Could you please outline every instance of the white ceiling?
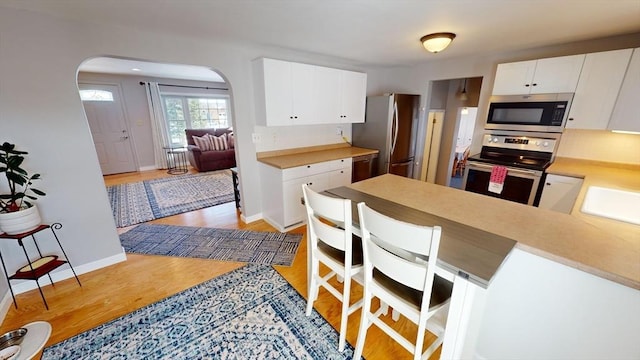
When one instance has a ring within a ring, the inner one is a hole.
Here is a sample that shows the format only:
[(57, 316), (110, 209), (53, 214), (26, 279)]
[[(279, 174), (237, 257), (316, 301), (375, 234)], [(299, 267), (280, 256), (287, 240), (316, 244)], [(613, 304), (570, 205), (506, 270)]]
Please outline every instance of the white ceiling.
[[(0, 0), (0, 5), (48, 13), (56, 16), (92, 22), (127, 26), (147, 31), (286, 48), (342, 58), (364, 65), (409, 65), (428, 61), (509, 51), (631, 33), (640, 32), (640, 0), (163, 0)], [(449, 48), (438, 54), (425, 52), (418, 40), (425, 34), (442, 31), (454, 32), (458, 35)]]

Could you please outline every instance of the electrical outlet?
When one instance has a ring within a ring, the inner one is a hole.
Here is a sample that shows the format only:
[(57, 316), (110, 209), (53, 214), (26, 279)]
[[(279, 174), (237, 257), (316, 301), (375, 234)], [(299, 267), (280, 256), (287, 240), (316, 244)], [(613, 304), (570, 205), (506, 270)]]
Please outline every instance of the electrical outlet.
[(252, 141), (255, 145), (256, 144), (261, 142), (261, 135), (258, 133), (252, 133)]
[(343, 134), (343, 130), (341, 126), (338, 126), (336, 129), (336, 135), (342, 136)]

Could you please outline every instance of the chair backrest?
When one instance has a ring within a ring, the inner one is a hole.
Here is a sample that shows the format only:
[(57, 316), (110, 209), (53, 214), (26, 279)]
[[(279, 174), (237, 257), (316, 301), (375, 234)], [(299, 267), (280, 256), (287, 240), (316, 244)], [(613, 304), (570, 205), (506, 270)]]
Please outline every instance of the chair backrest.
[(309, 232), (310, 237), (309, 241), (312, 248), (316, 248), (318, 239), (319, 240), (332, 247), (345, 252), (348, 259), (351, 259), (352, 224), (351, 201), (348, 199), (334, 198), (320, 194), (303, 184), (302, 186), (305, 205), (307, 212), (307, 216)]
[[(371, 267), (379, 270), (385, 275), (399, 283), (424, 292), (422, 303), (428, 307), (430, 294), (432, 289), (441, 234), (440, 226), (429, 227), (416, 225), (400, 221), (381, 214), (370, 208), (364, 203), (358, 203), (360, 227), (362, 234), (365, 272), (372, 272)], [(409, 253), (413, 256), (405, 256)]]

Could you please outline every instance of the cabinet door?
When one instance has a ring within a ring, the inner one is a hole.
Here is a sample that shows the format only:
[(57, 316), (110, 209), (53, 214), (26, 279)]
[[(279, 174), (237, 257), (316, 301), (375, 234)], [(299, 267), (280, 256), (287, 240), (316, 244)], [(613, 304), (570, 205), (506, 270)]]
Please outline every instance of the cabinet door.
[(341, 70), (323, 67), (318, 67), (316, 70), (316, 83), (315, 92), (317, 121), (322, 124), (331, 124), (340, 123), (341, 108), (341, 95), (339, 90), (341, 81)]
[(296, 63), (289, 63), (291, 67), (292, 89), (291, 88), (292, 116), (292, 125), (304, 125), (317, 123), (315, 103), (317, 100), (315, 94), (316, 67), (311, 65)]
[(560, 212), (569, 214), (573, 208), (577, 197), (581, 189), (583, 181), (582, 179), (578, 178), (549, 174), (546, 179), (539, 205), (539, 207)]
[(632, 53), (632, 49), (618, 50), (586, 54), (585, 60), (569, 114), (566, 128), (605, 130), (608, 124)]
[(638, 109), (638, 102), (640, 98), (640, 48), (636, 48), (634, 51), (615, 105), (611, 119), (607, 129), (614, 130), (640, 132), (640, 112)]
[(292, 125), (293, 121), (292, 117), (293, 95), (294, 94), (292, 73), (291, 68), (291, 63), (272, 59), (263, 59), (263, 68), (264, 104), (265, 108), (264, 121), (265, 125), (274, 126)]
[(493, 89), (493, 95), (503, 95), (528, 94), (530, 90), (530, 86), (534, 73), (536, 65), (536, 60), (527, 61), (498, 64)]
[[(305, 212), (307, 212), (301, 202), (302, 196), (302, 184), (307, 183), (307, 178), (299, 178), (285, 181), (282, 183), (283, 195), (283, 226), (284, 228), (303, 222), (306, 216)], [(263, 189), (263, 191), (270, 191), (267, 189)], [(268, 204), (264, 205), (268, 207)]]
[(367, 77), (365, 73), (354, 72), (350, 71), (341, 71), (340, 92), (340, 110), (339, 119), (341, 123), (364, 123), (365, 118), (366, 98), (366, 83)]
[(585, 57), (585, 54), (576, 55), (541, 59), (537, 60), (534, 76), (530, 88), (530, 94), (553, 93), (571, 93), (575, 92), (578, 82)]
[(328, 180), (329, 181), (328, 185), (328, 189), (344, 186), (351, 184), (351, 180), (352, 176), (351, 168), (344, 168), (336, 170), (329, 173)]

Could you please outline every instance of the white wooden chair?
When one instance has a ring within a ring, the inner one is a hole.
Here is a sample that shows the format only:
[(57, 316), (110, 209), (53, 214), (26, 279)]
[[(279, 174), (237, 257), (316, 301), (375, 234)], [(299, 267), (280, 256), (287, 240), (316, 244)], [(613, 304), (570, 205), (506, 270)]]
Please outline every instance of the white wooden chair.
[[(435, 269), (441, 233), (440, 226), (428, 227), (409, 224), (383, 215), (368, 207), (363, 203), (358, 204), (360, 227), (362, 232), (364, 263), (364, 288), (362, 316), (355, 350), (354, 359), (359, 359), (362, 354), (368, 328), (373, 323), (414, 355), (414, 359), (428, 359), (442, 343), (448, 306), (453, 284), (435, 275)], [(374, 296), (378, 298), (418, 326), (417, 338), (412, 342), (378, 318), (386, 312), (383, 306), (374, 313), (371, 312), (371, 301)], [(423, 353), (423, 344), (426, 329), (438, 337)], [(395, 253), (390, 249), (399, 249), (403, 254)]]
[[(362, 306), (362, 299), (349, 307), (350, 301), (351, 279), (359, 280), (355, 276), (362, 273), (362, 244), (361, 239), (352, 233), (352, 212), (350, 200), (330, 197), (320, 194), (310, 189), (307, 185), (302, 184), (305, 205), (307, 213), (308, 245), (310, 252), (310, 275), (308, 299), (306, 311), (307, 317), (311, 314), (313, 303), (317, 298), (320, 286), (325, 287), (328, 291), (342, 302), (339, 343), (339, 352), (344, 350), (346, 339), (346, 332), (348, 316)], [(330, 284), (329, 280), (335, 276), (344, 283), (342, 292)], [(327, 275), (321, 276), (319, 272), (319, 265), (320, 261), (331, 270)], [(360, 275), (359, 282), (363, 281)]]

